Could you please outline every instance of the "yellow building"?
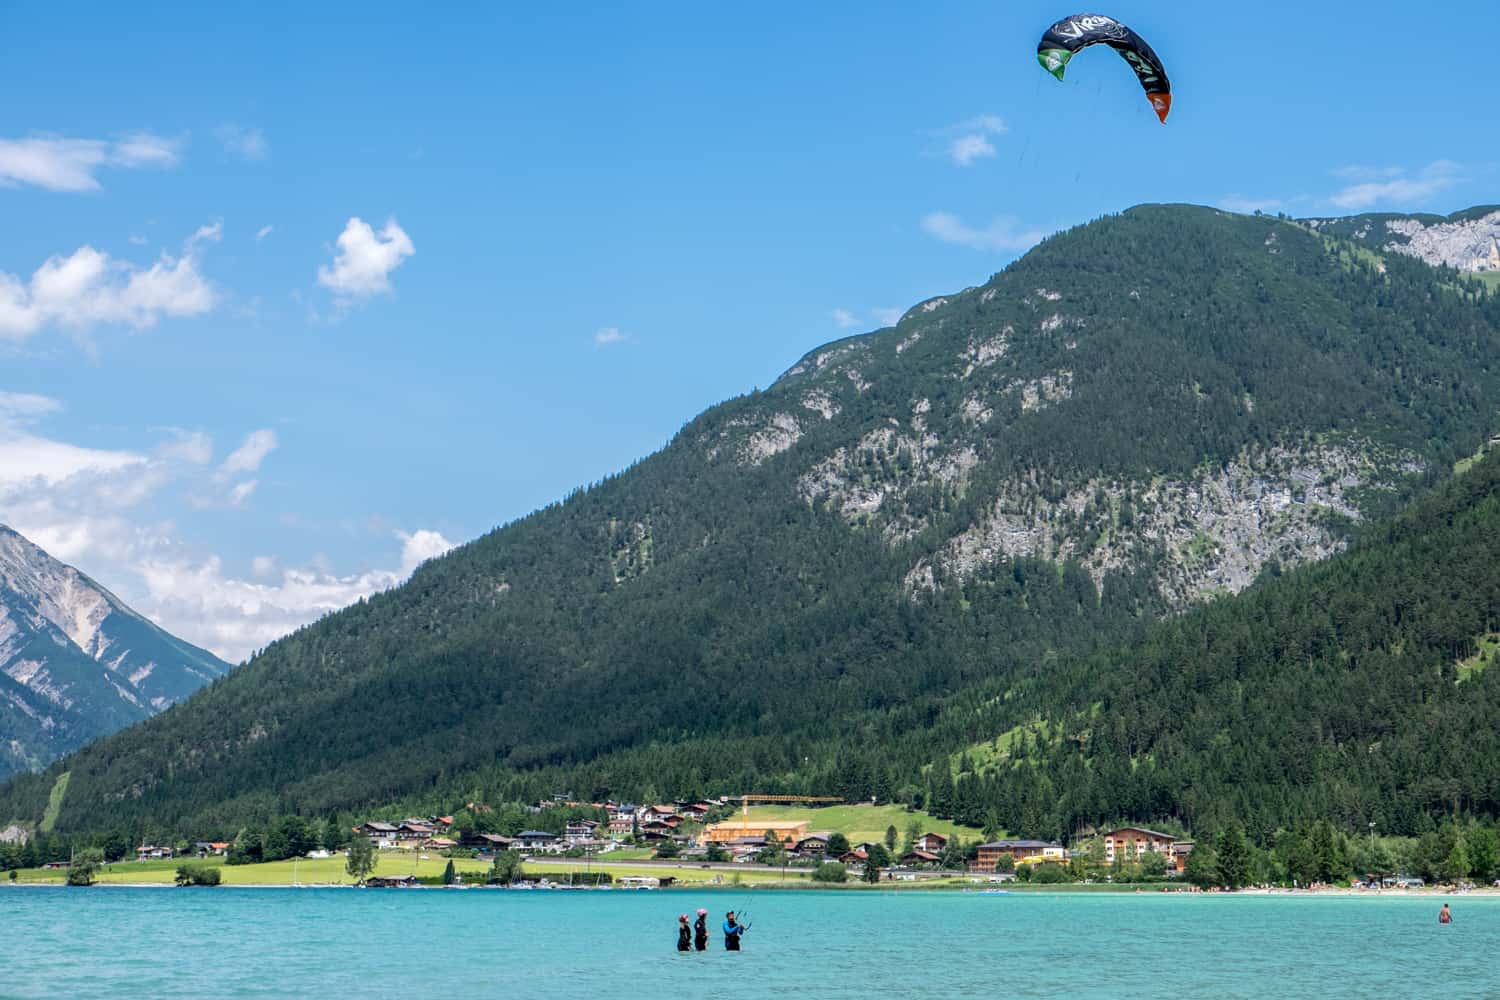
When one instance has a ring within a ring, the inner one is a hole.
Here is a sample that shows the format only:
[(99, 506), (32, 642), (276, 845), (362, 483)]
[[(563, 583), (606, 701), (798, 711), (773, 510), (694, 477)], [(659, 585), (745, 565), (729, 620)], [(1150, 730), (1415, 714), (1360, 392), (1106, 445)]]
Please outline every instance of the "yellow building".
[(784, 846), (791, 847), (808, 833), (809, 821), (802, 821), (738, 819), (737, 820), (711, 824), (706, 827), (703, 836), (703, 842), (728, 843), (740, 838), (759, 837), (769, 832), (780, 838)]

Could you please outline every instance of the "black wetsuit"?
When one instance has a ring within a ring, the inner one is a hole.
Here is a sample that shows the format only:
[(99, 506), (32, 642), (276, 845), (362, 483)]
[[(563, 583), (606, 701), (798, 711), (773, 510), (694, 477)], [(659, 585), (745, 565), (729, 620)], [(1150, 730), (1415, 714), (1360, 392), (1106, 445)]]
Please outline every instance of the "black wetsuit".
[(694, 945), (697, 951), (703, 951), (707, 949), (708, 935), (706, 923), (706, 916), (699, 915), (694, 925)]
[(726, 950), (740, 950), (740, 937), (743, 932), (744, 928), (736, 923), (728, 921), (724, 924), (725, 944)]
[(688, 926), (685, 922), (679, 924), (679, 934), (677, 944), (677, 950), (684, 952), (691, 950), (691, 934)]

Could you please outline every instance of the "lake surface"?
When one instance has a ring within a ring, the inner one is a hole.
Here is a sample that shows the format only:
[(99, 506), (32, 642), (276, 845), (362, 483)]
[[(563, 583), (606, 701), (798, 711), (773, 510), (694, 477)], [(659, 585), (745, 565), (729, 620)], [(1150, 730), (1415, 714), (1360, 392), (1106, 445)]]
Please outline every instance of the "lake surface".
[[(1445, 927), (1435, 922), (1440, 898), (1299, 898), (1166, 895), (1075, 895), (831, 892), (548, 892), (289, 889), (58, 888), (0, 888), (0, 996), (97, 998), (342, 997), (569, 998), (612, 995), (774, 997), (1459, 997), (1500, 995), (1500, 899), (1449, 897), (1456, 921)], [(675, 953), (676, 915), (707, 906), (715, 930), (708, 953)], [(752, 925), (740, 954), (725, 953), (717, 927), (729, 907), (748, 909)]]

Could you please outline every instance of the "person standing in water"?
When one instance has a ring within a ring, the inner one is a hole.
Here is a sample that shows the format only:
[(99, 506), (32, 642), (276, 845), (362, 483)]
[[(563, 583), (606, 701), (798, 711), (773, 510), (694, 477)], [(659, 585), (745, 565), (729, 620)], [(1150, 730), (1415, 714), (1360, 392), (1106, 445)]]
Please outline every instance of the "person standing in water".
[(1439, 923), (1444, 924), (1450, 924), (1452, 921), (1452, 917), (1448, 903), (1444, 903), (1441, 908), (1438, 918)]
[(731, 911), (726, 914), (723, 930), (725, 937), (725, 950), (740, 951), (740, 939), (745, 929), (735, 921), (735, 913)]
[(707, 918), (708, 911), (704, 907), (697, 910), (696, 920), (694, 924), (694, 946), (696, 950), (701, 952), (706, 950), (708, 941)]
[(679, 918), (677, 949), (680, 952), (688, 952), (691, 948), (691, 932), (689, 926), (687, 914), (681, 914)]

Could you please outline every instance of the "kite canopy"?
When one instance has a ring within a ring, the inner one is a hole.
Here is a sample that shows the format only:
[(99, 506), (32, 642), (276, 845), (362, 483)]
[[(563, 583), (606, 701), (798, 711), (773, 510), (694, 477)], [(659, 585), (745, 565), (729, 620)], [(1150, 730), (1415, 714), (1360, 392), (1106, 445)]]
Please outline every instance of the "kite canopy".
[(1089, 46), (1102, 43), (1114, 48), (1134, 70), (1159, 120), (1164, 124), (1171, 109), (1172, 99), (1169, 80), (1160, 59), (1147, 43), (1131, 29), (1109, 17), (1095, 14), (1077, 14), (1059, 21), (1047, 30), (1038, 46), (1038, 60), (1045, 69), (1062, 82), (1068, 61), (1079, 51)]

